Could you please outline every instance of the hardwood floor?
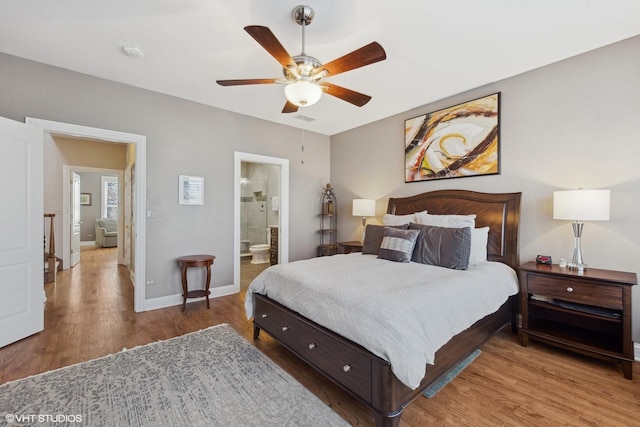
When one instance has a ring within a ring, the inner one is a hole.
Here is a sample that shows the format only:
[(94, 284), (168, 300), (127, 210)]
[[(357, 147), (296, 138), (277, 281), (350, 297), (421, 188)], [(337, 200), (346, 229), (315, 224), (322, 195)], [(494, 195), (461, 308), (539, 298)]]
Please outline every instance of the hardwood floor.
[[(631, 426), (640, 424), (640, 363), (633, 363), (634, 381), (625, 380), (619, 366), (555, 349), (535, 342), (524, 348), (519, 345), (515, 336), (505, 330), (482, 347), (482, 354), (451, 383), (432, 399), (419, 398), (404, 411), (401, 426), (441, 425), (446, 426)], [(83, 248), (81, 264), (58, 274), (56, 283), (46, 285), (45, 331), (0, 349), (0, 384), (9, 381), (102, 356), (139, 345), (170, 338), (220, 323), (228, 323), (252, 343), (252, 326), (244, 314), (241, 294), (211, 300), (211, 309), (207, 310), (204, 302), (189, 303), (185, 314), (179, 306), (136, 314), (133, 310), (133, 290), (125, 267), (115, 265), (115, 249)], [(255, 345), (352, 424), (359, 426), (373, 426), (373, 418), (366, 408), (262, 333)]]
[(240, 263), (240, 287), (241, 291), (246, 291), (249, 285), (253, 279), (265, 269), (271, 265), (269, 263), (255, 264), (251, 264), (251, 257), (242, 257)]

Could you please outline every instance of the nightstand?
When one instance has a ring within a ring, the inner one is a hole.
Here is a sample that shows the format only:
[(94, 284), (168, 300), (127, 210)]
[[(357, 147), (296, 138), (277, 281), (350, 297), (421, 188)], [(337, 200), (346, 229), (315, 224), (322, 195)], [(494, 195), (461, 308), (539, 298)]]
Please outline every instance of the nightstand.
[(620, 362), (625, 378), (632, 379), (632, 365), (634, 358), (633, 343), (631, 333), (631, 287), (637, 284), (636, 273), (605, 270), (589, 268), (581, 272), (567, 268), (561, 268), (556, 265), (539, 265), (534, 262), (530, 262), (519, 267), (522, 322), (520, 333), (521, 345), (527, 346), (529, 338), (605, 360)]
[(343, 254), (348, 254), (354, 252), (361, 252), (362, 250), (362, 242), (358, 241), (348, 241), (344, 242), (338, 242), (338, 253)]

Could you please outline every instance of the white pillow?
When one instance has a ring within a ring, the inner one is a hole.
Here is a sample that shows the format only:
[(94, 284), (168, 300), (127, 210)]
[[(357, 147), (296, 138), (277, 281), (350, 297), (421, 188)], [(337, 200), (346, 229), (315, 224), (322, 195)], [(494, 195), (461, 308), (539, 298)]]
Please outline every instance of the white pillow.
[(399, 215), (389, 214), (385, 214), (383, 217), (383, 225), (390, 226), (395, 226), (408, 224), (411, 222), (416, 222), (416, 214)]
[(454, 228), (461, 228), (468, 227), (475, 228), (475, 222), (476, 214), (464, 215), (437, 215), (429, 214), (425, 211), (414, 214), (416, 215), (416, 223), (425, 225)]
[(470, 252), (469, 265), (475, 265), (479, 263), (487, 260), (487, 251), (488, 237), (489, 227), (483, 227), (481, 228), (476, 228), (472, 229), (471, 238), (471, 247)]

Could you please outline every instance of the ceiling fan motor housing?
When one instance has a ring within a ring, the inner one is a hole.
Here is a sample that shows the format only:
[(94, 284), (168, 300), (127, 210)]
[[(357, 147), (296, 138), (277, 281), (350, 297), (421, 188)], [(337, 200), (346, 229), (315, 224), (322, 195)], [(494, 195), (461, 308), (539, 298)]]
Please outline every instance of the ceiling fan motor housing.
[(283, 68), (283, 74), (287, 80), (295, 80), (302, 79), (306, 80), (312, 77), (315, 77), (315, 70), (322, 66), (319, 60), (311, 56), (305, 55), (292, 56), (293, 61), (297, 64), (297, 67), (287, 67)]

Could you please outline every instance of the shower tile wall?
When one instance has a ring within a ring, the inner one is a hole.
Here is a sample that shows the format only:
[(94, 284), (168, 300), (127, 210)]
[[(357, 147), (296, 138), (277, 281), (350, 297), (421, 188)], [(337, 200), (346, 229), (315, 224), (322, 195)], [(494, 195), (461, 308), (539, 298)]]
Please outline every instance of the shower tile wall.
[(242, 179), (241, 188), (241, 240), (249, 240), (251, 245), (267, 243), (266, 231), (269, 226), (273, 225), (277, 226), (279, 222), (279, 203), (273, 203), (272, 199), (279, 196), (280, 180), (280, 171), (279, 166), (241, 162), (241, 175)]

